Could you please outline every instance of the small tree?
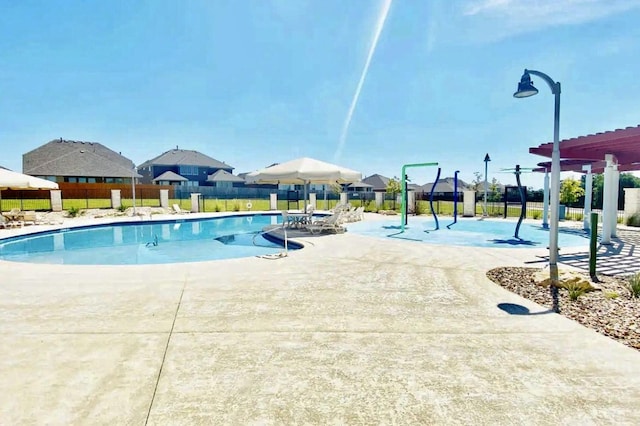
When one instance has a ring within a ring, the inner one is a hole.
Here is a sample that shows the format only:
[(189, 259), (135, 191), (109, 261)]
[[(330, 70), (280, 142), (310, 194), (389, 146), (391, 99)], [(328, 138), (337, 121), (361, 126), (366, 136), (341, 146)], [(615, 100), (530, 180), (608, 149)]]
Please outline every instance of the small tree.
[(396, 206), (396, 199), (397, 194), (401, 192), (401, 183), (398, 178), (394, 176), (393, 178), (389, 179), (389, 180), (386, 187), (386, 192), (387, 194), (391, 194), (393, 198), (393, 207), (395, 211)]
[(474, 191), (478, 192), (482, 187), (484, 181), (484, 177), (482, 173), (476, 171), (475, 173), (474, 171), (474, 178), (472, 181), (472, 186), (474, 190)]
[(570, 205), (577, 202), (581, 196), (583, 196), (585, 192), (581, 185), (580, 181), (570, 178), (569, 178), (562, 181), (560, 191), (560, 202), (564, 204)]
[(499, 190), (500, 182), (494, 177), (489, 185), (489, 188), (488, 201), (495, 202), (500, 201), (501, 197), (500, 191)]

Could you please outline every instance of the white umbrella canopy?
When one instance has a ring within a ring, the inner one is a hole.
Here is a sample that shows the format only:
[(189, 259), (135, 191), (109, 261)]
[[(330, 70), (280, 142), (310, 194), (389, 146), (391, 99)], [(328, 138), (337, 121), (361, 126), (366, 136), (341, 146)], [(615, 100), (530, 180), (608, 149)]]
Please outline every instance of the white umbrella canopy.
[(307, 157), (303, 157), (282, 163), (250, 173), (246, 177), (247, 183), (270, 184), (300, 184), (304, 185), (304, 202), (306, 211), (306, 206), (308, 190), (308, 185), (312, 183), (317, 184), (338, 184), (358, 182), (362, 180), (362, 173), (336, 165)]
[(307, 157), (303, 157), (282, 163), (250, 173), (246, 177), (247, 183), (282, 184), (307, 184), (311, 183), (320, 184), (336, 184), (358, 182), (362, 180), (362, 174), (356, 171)]
[(58, 184), (54, 182), (9, 170), (8, 169), (0, 168), (0, 190), (11, 189), (18, 190), (59, 189)]
[(57, 189), (59, 188), (57, 183), (16, 172), (0, 167), (0, 212), (1, 210), (1, 191), (6, 189), (23, 190)]

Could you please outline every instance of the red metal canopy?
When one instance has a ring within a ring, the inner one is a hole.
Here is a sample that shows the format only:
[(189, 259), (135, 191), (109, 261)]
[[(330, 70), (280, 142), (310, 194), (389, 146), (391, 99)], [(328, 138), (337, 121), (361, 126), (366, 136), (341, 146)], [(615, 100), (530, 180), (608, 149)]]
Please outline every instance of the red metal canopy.
[[(604, 159), (606, 154), (613, 154), (618, 160), (618, 170), (623, 171), (640, 170), (640, 124), (639, 126), (583, 136), (562, 140), (559, 145), (562, 171), (582, 171), (582, 165), (591, 164), (593, 173), (601, 173), (605, 165)], [(530, 153), (552, 158), (553, 142), (528, 149)], [(541, 168), (535, 171), (544, 171), (545, 167), (550, 170), (551, 163), (538, 163)]]

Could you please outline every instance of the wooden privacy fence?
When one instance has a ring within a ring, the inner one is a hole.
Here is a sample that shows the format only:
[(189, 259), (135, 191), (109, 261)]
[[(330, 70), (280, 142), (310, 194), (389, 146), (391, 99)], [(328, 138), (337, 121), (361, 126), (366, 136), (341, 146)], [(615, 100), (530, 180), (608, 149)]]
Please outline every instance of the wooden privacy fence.
[[(58, 183), (62, 195), (62, 199), (111, 199), (111, 190), (116, 189), (120, 189), (122, 198), (132, 198), (132, 184), (91, 183)], [(160, 199), (160, 190), (165, 189), (169, 190), (169, 198), (174, 198), (174, 187), (169, 185), (165, 186), (149, 184), (135, 184), (136, 197), (153, 198)]]

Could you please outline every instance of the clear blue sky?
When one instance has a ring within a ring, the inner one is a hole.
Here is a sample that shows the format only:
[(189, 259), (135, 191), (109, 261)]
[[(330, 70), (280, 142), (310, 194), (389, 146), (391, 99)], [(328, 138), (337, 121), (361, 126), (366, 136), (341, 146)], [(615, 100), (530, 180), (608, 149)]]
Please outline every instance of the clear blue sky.
[[(21, 171), (22, 154), (56, 138), (99, 142), (139, 164), (176, 146), (197, 150), (234, 166), (236, 174), (306, 155), (372, 174), (399, 175), (403, 163), (439, 161), (443, 178), (460, 169), (462, 179), (471, 181), (474, 171), (484, 172), (483, 155), (490, 153), (489, 174), (504, 183), (514, 182), (513, 175), (496, 173), (500, 168), (535, 165), (544, 158), (528, 154), (528, 147), (552, 140), (553, 96), (544, 82), (533, 77), (541, 93), (529, 99), (512, 98), (524, 67), (543, 71), (562, 83), (561, 138), (640, 124), (640, 24), (640, 0), (392, 0), (346, 133), (345, 122), (388, 0), (338, 0), (60, 1), (0, 0), (0, 165)], [(410, 174), (416, 184), (434, 180), (435, 169)], [(524, 176), (525, 184), (541, 187), (541, 176)]]

